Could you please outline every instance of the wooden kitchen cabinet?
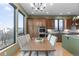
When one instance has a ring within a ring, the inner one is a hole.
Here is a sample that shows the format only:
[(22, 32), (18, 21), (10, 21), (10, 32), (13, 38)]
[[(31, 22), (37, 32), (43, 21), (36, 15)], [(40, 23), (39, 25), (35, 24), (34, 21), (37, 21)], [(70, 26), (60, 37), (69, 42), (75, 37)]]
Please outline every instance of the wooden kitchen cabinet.
[(34, 24), (33, 26), (33, 21), (30, 19), (28, 19), (27, 24), (27, 30), (28, 28), (27, 32), (31, 35), (29, 36), (33, 37), (34, 31), (33, 32), (34, 27), (33, 29)]
[(53, 29), (54, 27), (54, 20), (46, 19), (46, 28), (49, 29)]
[(32, 37), (37, 36), (38, 36), (38, 29), (41, 25), (42, 26), (46, 27), (46, 29), (54, 29), (54, 20), (50, 19), (45, 19), (36, 18), (32, 19), (28, 19), (27, 23), (28, 25), (27, 24), (28, 32)]
[(38, 27), (42, 26), (46, 27), (46, 24), (45, 19), (28, 19), (28, 27), (27, 25), (28, 29), (28, 33), (32, 36), (30, 37), (37, 37), (38, 35)]
[(77, 20), (76, 21), (77, 25), (76, 26), (78, 30), (79, 28), (79, 19)]
[(73, 19), (67, 19), (66, 24), (67, 29), (71, 29), (73, 21), (71, 20)]

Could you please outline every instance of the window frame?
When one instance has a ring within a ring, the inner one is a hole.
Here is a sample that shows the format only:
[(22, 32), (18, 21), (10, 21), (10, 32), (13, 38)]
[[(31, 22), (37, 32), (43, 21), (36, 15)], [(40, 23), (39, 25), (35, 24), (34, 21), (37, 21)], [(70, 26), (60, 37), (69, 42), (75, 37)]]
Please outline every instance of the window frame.
[[(18, 11), (18, 18), (19, 16), (19, 12), (23, 17), (23, 31), (22, 35), (24, 35), (24, 26), (25, 22), (24, 24), (25, 16), (19, 9)], [(18, 20), (18, 25), (19, 23), (19, 18)], [(20, 36), (19, 32), (18, 35)], [(19, 25), (18, 26), (19, 28)]]
[[(57, 31), (62, 31), (64, 30), (64, 19), (56, 19), (58, 23), (57, 26), (58, 26), (57, 30), (55, 29)], [(63, 20), (63, 26), (62, 30), (60, 30), (60, 25), (59, 21), (62, 20)]]
[(63, 21), (63, 25), (62, 28), (63, 26), (62, 30), (60, 30), (60, 22), (59, 25), (59, 31), (62, 31), (64, 30), (64, 19), (59, 19)]
[(17, 7), (12, 3), (8, 3), (14, 8), (14, 45), (16, 42), (16, 11)]

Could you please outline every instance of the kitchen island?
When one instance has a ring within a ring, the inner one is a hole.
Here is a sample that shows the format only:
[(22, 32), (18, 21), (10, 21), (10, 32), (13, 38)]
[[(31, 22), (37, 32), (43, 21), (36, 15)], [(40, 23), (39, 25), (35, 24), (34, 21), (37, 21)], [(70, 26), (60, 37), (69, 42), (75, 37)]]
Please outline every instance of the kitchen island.
[(66, 48), (66, 50), (74, 55), (79, 56), (79, 35), (62, 35), (62, 45), (65, 50)]
[(79, 30), (74, 31), (66, 29), (63, 31), (56, 31), (53, 29), (48, 29), (48, 33), (54, 35), (58, 37), (58, 41), (57, 39), (58, 42), (62, 42), (62, 35), (79, 35)]

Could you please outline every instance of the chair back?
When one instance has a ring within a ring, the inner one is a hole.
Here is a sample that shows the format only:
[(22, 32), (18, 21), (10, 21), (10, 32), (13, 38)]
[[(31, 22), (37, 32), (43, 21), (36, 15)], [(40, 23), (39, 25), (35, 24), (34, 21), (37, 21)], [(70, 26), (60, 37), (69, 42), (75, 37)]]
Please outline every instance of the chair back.
[(57, 37), (52, 35), (50, 39), (50, 44), (51, 42), (52, 47), (55, 47), (57, 39)]
[(25, 35), (27, 42), (31, 40), (30, 34), (27, 34)]
[(28, 34), (21, 36), (18, 37), (18, 42), (21, 49), (25, 48), (23, 47), (26, 46), (26, 44), (27, 44), (30, 39), (31, 41), (30, 35)]
[(50, 40), (51, 36), (51, 34), (48, 34), (47, 39)]
[(26, 39), (24, 34), (23, 36), (19, 36), (17, 41), (18, 41), (20, 48), (21, 48), (21, 50), (26, 43)]

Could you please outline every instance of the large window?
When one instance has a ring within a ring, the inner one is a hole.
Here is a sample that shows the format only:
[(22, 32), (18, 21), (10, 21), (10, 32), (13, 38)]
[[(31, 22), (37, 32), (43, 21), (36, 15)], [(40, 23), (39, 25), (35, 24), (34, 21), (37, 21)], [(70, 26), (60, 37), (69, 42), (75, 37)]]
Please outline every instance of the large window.
[(12, 5), (8, 4), (0, 4), (0, 50), (14, 43), (15, 43), (14, 32), (14, 11), (15, 9)]
[(55, 20), (55, 30), (58, 30), (58, 20)]
[(55, 30), (58, 31), (63, 31), (64, 29), (64, 20), (60, 20), (62, 19), (58, 20), (55, 20)]
[(24, 24), (23, 26), (24, 22), (24, 16), (19, 10), (18, 15), (18, 35), (20, 35), (24, 34)]

